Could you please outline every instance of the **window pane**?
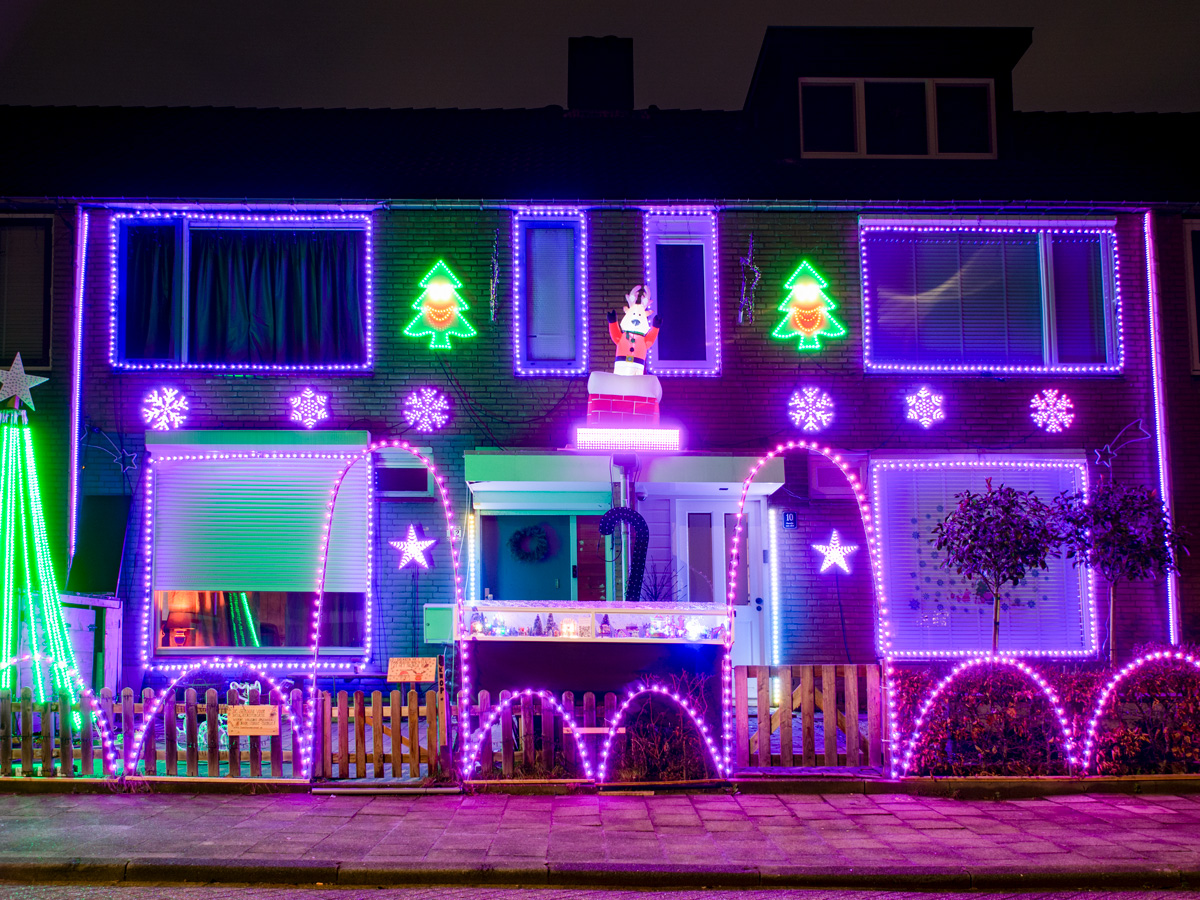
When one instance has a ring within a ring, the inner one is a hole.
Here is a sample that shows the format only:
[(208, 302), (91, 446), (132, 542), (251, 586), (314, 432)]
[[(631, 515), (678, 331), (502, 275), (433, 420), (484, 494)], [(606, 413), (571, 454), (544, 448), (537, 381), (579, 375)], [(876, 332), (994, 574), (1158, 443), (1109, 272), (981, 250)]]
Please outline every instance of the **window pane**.
[(607, 569), (606, 556), (606, 539), (599, 531), (600, 516), (578, 516), (576, 521), (577, 537), (577, 565), (576, 569), (578, 598), (579, 602), (596, 603), (605, 602)]
[(713, 525), (711, 513), (687, 513), (687, 530), (689, 577), (689, 595), (687, 600), (691, 602), (712, 603), (716, 592), (714, 588), (713, 549)]
[(984, 85), (938, 85), (936, 89), (938, 153), (991, 153), (991, 116), (988, 87)]
[(193, 229), (190, 234), (189, 361), (198, 363), (301, 364), (308, 363), (349, 364), (365, 362), (365, 314), (362, 301), (364, 238), (362, 231), (247, 229)]
[(128, 224), (123, 229), (125, 245), (123, 280), (124, 292), (123, 358), (128, 360), (147, 359), (172, 359), (176, 357), (176, 225), (138, 225)]
[(901, 234), (871, 233), (865, 240), (869, 277), (872, 361), (886, 363), (1013, 365), (1037, 364), (1043, 362), (1042, 313), (1039, 254), (1036, 236), (1011, 235), (981, 238), (971, 236), (936, 238)]
[(0, 224), (0, 355), (7, 363), (20, 351), (25, 366), (49, 365), (49, 269), (50, 227), (48, 223), (28, 221)]
[(925, 82), (865, 82), (866, 149), (868, 154), (909, 155), (923, 155), (928, 153), (926, 123)]
[[(749, 551), (748, 520), (744, 520), (742, 533), (741, 550), (738, 555), (734, 601), (734, 605), (748, 605), (750, 601), (748, 581), (748, 557)], [(727, 587), (724, 580), (729, 570), (732, 554), (732, 539), (736, 533), (737, 515), (733, 513), (724, 513), (724, 559), (725, 563), (720, 588), (720, 597), (724, 598)]]
[(803, 147), (804, 152), (837, 152), (854, 153), (857, 149), (855, 122), (855, 88), (854, 84), (830, 85), (812, 85), (806, 84), (801, 86), (801, 96)]
[[(483, 515), (480, 520), (481, 588), (498, 601), (549, 601), (562, 603), (571, 601), (571, 573), (570, 516), (508, 515)], [(540, 543), (539, 536), (545, 537), (544, 557), (532, 557)]]
[[(159, 622), (159, 648), (238, 648), (249, 652), (263, 648), (307, 648), (311, 646), (311, 620), (316, 594), (311, 592), (265, 591), (175, 591), (156, 591)], [(364, 647), (365, 593), (325, 592), (322, 603), (321, 647)]]
[(656, 249), (656, 274), (658, 295), (654, 300), (654, 308), (669, 325), (660, 332), (656, 346), (657, 358), (662, 361), (704, 361), (706, 357), (706, 332), (709, 312), (705, 301), (704, 266), (704, 247), (700, 244), (657, 244)]
[(574, 362), (577, 351), (576, 324), (576, 278), (577, 254), (575, 229), (571, 227), (528, 226), (526, 230), (526, 288), (527, 294), (526, 319), (527, 357), (531, 360), (550, 362)]
[(1107, 359), (1101, 240), (1100, 236), (1054, 235), (1051, 244), (1054, 286), (1054, 301), (1058, 358), (1064, 364), (1104, 363)]

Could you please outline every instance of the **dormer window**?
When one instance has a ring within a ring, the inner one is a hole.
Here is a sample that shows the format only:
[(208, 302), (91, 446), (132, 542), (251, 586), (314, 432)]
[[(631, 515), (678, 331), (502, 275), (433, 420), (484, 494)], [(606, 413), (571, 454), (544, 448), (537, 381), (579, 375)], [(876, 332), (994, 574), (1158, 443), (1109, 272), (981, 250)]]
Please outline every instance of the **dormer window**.
[(994, 85), (991, 79), (800, 78), (799, 89), (802, 156), (810, 158), (872, 157), (877, 158), (996, 158)]

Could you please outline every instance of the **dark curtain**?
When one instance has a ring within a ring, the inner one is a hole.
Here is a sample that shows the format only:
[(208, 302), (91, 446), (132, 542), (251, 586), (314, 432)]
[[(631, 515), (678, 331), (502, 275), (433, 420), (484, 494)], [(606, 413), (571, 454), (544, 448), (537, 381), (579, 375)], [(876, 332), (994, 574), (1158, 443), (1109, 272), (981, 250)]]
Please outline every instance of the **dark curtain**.
[(198, 363), (257, 364), (354, 364), (366, 361), (365, 313), (363, 303), (364, 234), (360, 231), (318, 230), (285, 231), (269, 229), (195, 229), (190, 232), (189, 361)]
[(126, 225), (124, 232), (126, 247), (124, 278), (125, 300), (124, 304), (123, 359), (171, 359), (176, 357), (174, 317), (175, 303), (175, 277), (176, 229), (174, 225)]

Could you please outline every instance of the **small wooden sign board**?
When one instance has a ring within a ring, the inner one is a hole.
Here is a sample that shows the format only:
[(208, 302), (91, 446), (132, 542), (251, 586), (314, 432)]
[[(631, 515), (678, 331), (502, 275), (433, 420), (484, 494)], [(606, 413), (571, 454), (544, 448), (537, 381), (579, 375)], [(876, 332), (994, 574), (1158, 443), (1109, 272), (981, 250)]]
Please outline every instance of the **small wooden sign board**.
[(403, 657), (389, 658), (387, 681), (392, 683), (407, 682), (434, 682), (438, 681), (440, 657), (417, 657), (411, 658)]
[(227, 734), (231, 736), (275, 736), (280, 733), (279, 708), (273, 705), (237, 705), (227, 707)]

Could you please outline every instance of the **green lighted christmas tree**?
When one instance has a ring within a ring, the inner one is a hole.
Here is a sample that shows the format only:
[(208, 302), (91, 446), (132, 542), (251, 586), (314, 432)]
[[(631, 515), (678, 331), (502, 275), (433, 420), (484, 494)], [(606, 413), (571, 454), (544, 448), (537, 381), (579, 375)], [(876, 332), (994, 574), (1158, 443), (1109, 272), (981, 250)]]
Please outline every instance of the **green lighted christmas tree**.
[(777, 310), (788, 313), (772, 333), (772, 337), (784, 340), (799, 336), (798, 350), (821, 350), (821, 337), (833, 338), (845, 335), (845, 327), (831, 314), (837, 307), (836, 302), (824, 292), (828, 284), (805, 259), (783, 286), (789, 292)]
[(429, 349), (452, 349), (451, 336), (463, 339), (475, 336), (477, 332), (461, 313), (469, 309), (467, 302), (459, 293), (462, 284), (445, 263), (439, 260), (419, 284), (423, 291), (410, 306), (418, 313), (403, 330), (408, 337), (430, 336)]
[[(0, 402), (9, 401), (0, 412), (0, 532), (4, 541), (4, 558), (0, 568), (0, 658), (11, 661), (21, 656), (23, 631), (26, 652), (48, 658), (34, 664), (33, 692), (37, 702), (47, 702), (47, 680), (56, 695), (64, 693), (74, 697), (77, 668), (64, 621), (48, 542), (27, 412), (20, 404), (35, 409), (29, 389), (48, 379), (25, 374), (19, 352), (9, 370), (0, 376)], [(9, 664), (0, 668), (0, 691), (17, 689), (17, 666)], [(49, 677), (40, 677), (44, 667)]]

